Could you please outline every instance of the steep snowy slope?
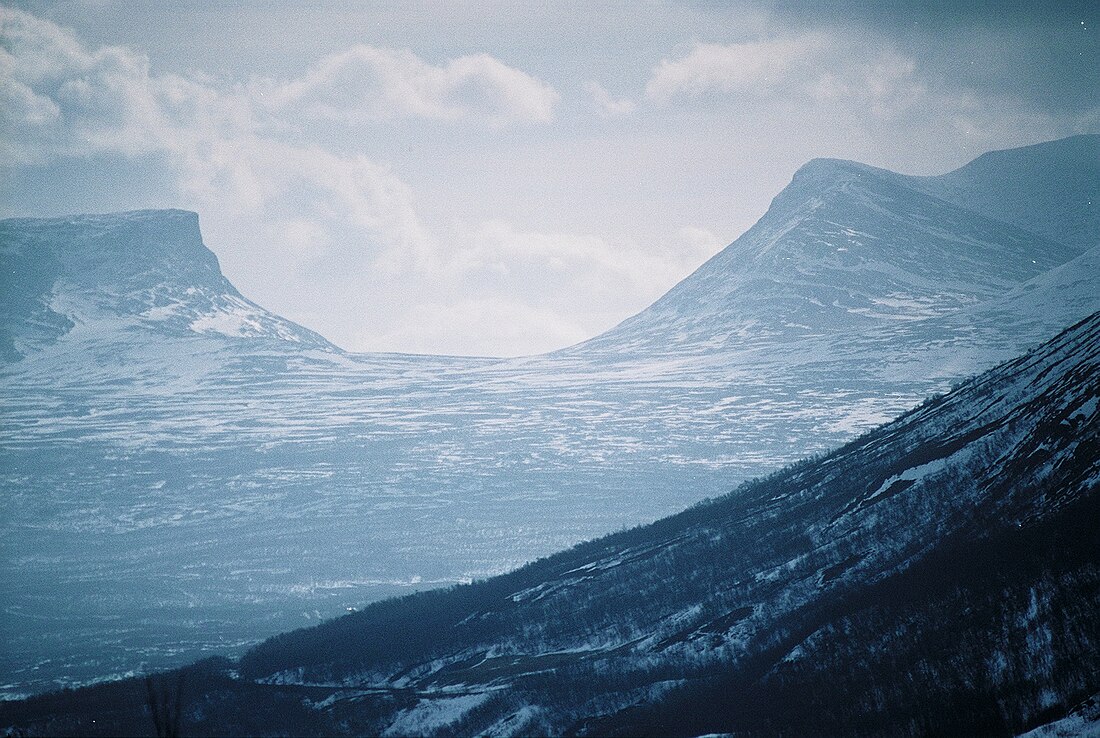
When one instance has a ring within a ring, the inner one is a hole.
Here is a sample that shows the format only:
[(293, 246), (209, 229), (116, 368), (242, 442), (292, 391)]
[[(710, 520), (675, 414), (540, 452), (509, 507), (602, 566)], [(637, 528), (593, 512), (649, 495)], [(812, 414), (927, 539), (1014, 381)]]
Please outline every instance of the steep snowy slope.
[(202, 245), (194, 214), (171, 211), (0, 223), (3, 325), (9, 360), (0, 362), (3, 422), (0, 427), (0, 580), (5, 586), (0, 692), (19, 694), (240, 649), (266, 635), (318, 621), (384, 596), (492, 575), (587, 538), (666, 515), (801, 456), (834, 447), (973, 373), (1009, 358), (1100, 307), (1095, 251), (1057, 268), (1079, 252), (910, 187), (908, 178), (844, 162), (815, 162), (802, 171), (758, 227), (624, 328), (569, 351), (511, 360), (349, 354), (244, 300), (218, 271), (216, 258)]
[[(1044, 198), (1033, 197), (1040, 184), (1061, 175), (1066, 146), (1053, 148), (1049, 176), (1019, 182), (1015, 198), (1004, 194), (1012, 185), (994, 176), (968, 176), (968, 168), (942, 178), (909, 177), (851, 162), (818, 159), (802, 167), (757, 224), (650, 307), (603, 335), (566, 352), (618, 356), (629, 354), (723, 352), (836, 332), (874, 332), (901, 323), (940, 317), (995, 297), (1099, 244), (1100, 226), (1087, 196), (1060, 182)], [(1062, 232), (1052, 226), (1032, 232), (985, 215), (1006, 215), (976, 196), (986, 181), (997, 182), (994, 195), (1016, 204), (1011, 222), (1045, 224), (1063, 217), (1073, 224), (1072, 243), (1055, 241), (1038, 234), (1044, 231)], [(1024, 149), (1017, 169), (1036, 169), (1042, 154)], [(1100, 181), (1100, 161), (1086, 161), (1077, 170), (1088, 170), (1095, 182)], [(1086, 137), (1082, 141), (1092, 144), (1100, 137)], [(1067, 148), (1093, 150), (1096, 145)]]
[[(184, 730), (196, 734), (294, 733), (299, 734), (581, 735), (816, 734), (1014, 734), (1070, 713), (1100, 687), (1100, 548), (1094, 525), (1100, 510), (1100, 312), (1026, 355), (996, 368), (822, 458), (802, 463), (662, 521), (578, 546), (492, 580), (381, 603), (316, 628), (276, 637), (249, 652), (238, 664), (211, 662), (189, 671)], [(135, 708), (141, 684), (127, 683), (0, 708), (0, 722), (38, 731), (96, 734), (138, 729), (148, 718)]]

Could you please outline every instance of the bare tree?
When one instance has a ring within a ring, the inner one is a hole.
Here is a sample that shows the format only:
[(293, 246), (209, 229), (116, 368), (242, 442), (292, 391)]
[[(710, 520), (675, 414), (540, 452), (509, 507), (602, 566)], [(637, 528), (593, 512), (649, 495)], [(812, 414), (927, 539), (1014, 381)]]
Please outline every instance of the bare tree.
[(180, 722), (182, 714), (182, 704), (184, 681), (184, 674), (178, 671), (174, 686), (167, 684), (167, 679), (163, 678), (158, 680), (151, 675), (145, 679), (147, 705), (150, 711), (158, 738), (180, 738)]

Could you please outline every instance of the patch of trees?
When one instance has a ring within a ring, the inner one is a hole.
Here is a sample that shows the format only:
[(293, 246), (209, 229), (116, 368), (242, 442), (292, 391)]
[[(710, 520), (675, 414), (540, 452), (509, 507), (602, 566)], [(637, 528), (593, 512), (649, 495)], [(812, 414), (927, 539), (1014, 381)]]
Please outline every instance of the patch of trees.
[(743, 668), (715, 669), (654, 705), (636, 706), (589, 726), (596, 735), (687, 735), (719, 731), (752, 734), (876, 735), (1015, 735), (1058, 716), (1100, 688), (1100, 549), (1093, 522), (1100, 518), (1100, 499), (1094, 493), (1037, 525), (1021, 528), (1007, 526), (984, 536), (961, 536), (907, 571), (882, 582), (844, 592), (832, 610), (803, 641), (797, 659), (776, 659), (762, 675)]

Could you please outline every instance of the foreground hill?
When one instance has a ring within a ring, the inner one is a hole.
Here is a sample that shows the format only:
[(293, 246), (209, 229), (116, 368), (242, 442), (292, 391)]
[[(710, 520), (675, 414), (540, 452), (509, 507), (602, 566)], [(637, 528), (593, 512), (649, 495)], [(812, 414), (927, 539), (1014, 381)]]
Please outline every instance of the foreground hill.
[[(967, 376), (1011, 358), (1100, 308), (1100, 275), (1088, 193), (1100, 175), (1095, 135), (1005, 152), (944, 178), (911, 178), (849, 162), (809, 162), (756, 226), (649, 309), (603, 337), (555, 354), (506, 360), (347, 353), (247, 300), (223, 277), (192, 212), (157, 211), (0, 222), (0, 385), (5, 399), (0, 434), (0, 580), (5, 584), (0, 692), (12, 696), (183, 663), (211, 654), (237, 654), (263, 637), (329, 618), (383, 597), (490, 576), (596, 535), (660, 518), (803, 456), (835, 447)], [(992, 205), (1010, 197), (1019, 201), (1008, 223)]]
[[(1027, 355), (1001, 365), (826, 456), (801, 463), (659, 522), (596, 540), (487, 581), (386, 601), (321, 626), (273, 638), (248, 652), (237, 664), (208, 662), (185, 672), (183, 730), (196, 734), (480, 734), (694, 735), (717, 731), (751, 734), (1015, 734), (1060, 718), (1085, 724), (1096, 711), (1078, 705), (1100, 690), (1100, 544), (1094, 532), (1100, 509), (1100, 317), (1098, 312)], [(127, 682), (0, 707), (0, 722), (33, 731), (92, 734), (140, 731), (150, 718), (141, 711), (141, 683)], [(170, 692), (177, 682), (165, 677), (157, 683)]]

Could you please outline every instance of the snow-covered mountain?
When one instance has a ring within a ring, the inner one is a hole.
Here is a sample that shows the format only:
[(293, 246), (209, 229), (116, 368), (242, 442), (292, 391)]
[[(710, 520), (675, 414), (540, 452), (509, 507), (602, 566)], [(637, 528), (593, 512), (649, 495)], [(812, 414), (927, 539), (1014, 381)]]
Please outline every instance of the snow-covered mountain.
[[(484, 582), (382, 602), (321, 626), (272, 638), (234, 662), (212, 660), (183, 671), (183, 730), (194, 734), (407, 735), (898, 735), (1010, 735), (1049, 724), (1096, 730), (1095, 696), (1100, 690), (1100, 545), (1094, 527), (1100, 513), (1100, 319), (1098, 312), (1023, 357), (1005, 363), (822, 458), (803, 462), (661, 521), (586, 543)], [(0, 724), (58, 734), (130, 734), (147, 723), (139, 680), (0, 708)], [(177, 679), (159, 681), (170, 697)]]
[(135, 330), (156, 334), (204, 333), (292, 341), (308, 347), (331, 347), (321, 336), (274, 315), (243, 297), (221, 273), (217, 258), (202, 242), (196, 213), (168, 210), (44, 219), (12, 219), (0, 221), (0, 261), (4, 282), (0, 298), (0, 359), (16, 360), (73, 332), (72, 340), (89, 334), (95, 340)]
[[(807, 454), (832, 448), (976, 372), (1020, 353), (1100, 308), (1096, 246), (1084, 249), (1096, 211), (1066, 193), (1063, 177), (1087, 190), (1098, 178), (1095, 135), (999, 154), (964, 177), (910, 178), (847, 162), (814, 161), (798, 173), (759, 224), (650, 308), (602, 337), (550, 355), (508, 360), (350, 354), (245, 300), (225, 279), (198, 232), (196, 215), (175, 211), (0, 221), (3, 422), (0, 426), (0, 575), (9, 602), (0, 619), (5, 638), (0, 685), (15, 694), (223, 653), (384, 596), (496, 574), (584, 539), (667, 515)], [(1000, 187), (992, 203), (1010, 201), (1005, 173), (1026, 172), (1011, 224), (976, 193)]]
[[(852, 162), (818, 159), (802, 167), (757, 224), (651, 306), (605, 334), (570, 350), (583, 354), (728, 352), (759, 345), (773, 346), (823, 334), (883, 331), (896, 325), (950, 315), (996, 297), (1100, 244), (1100, 136), (1087, 136), (1020, 150), (986, 155), (954, 173), (940, 177), (910, 177)], [(1025, 171), (1033, 177), (1019, 180), (1010, 178)], [(1022, 228), (1025, 223), (1038, 223), (1035, 231)]]

